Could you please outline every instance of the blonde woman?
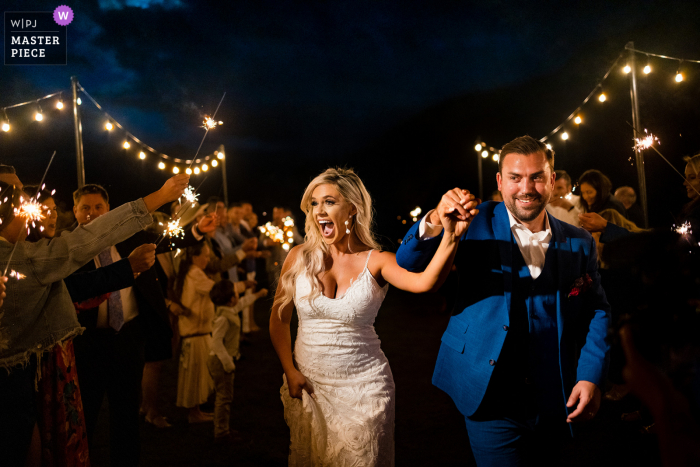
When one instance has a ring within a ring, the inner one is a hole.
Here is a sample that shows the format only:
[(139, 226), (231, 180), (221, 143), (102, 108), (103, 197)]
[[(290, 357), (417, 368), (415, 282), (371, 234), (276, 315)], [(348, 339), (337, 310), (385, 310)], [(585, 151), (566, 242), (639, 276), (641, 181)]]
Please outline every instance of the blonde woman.
[[(411, 273), (397, 266), (394, 254), (380, 251), (372, 232), (372, 201), (361, 180), (352, 170), (328, 169), (314, 179), (306, 189), (300, 206), (306, 214), (306, 242), (291, 250), (283, 266), (270, 320), (271, 339), (283, 366), (284, 374), (281, 396), (291, 436), (289, 466), (354, 465), (381, 466), (394, 464), (394, 382), (388, 362), (382, 350), (373, 323), (390, 283), (403, 290), (419, 293), (438, 289), (450, 270), (460, 237), (477, 211), (475, 198), (465, 191), (460, 193), (462, 205), (454, 210), (467, 211), (464, 221), (456, 221), (452, 216), (441, 219), (445, 232), (438, 251), (423, 273)], [(299, 325), (294, 354), (291, 346), (290, 323), (294, 306), (299, 316)]]

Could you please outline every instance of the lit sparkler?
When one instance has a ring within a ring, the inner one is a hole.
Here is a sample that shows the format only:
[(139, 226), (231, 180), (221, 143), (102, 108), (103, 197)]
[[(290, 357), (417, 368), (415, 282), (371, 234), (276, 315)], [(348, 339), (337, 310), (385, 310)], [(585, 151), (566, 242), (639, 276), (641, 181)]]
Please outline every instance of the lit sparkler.
[(686, 221), (686, 222), (679, 226), (677, 228), (675, 224), (674, 223), (673, 229), (675, 232), (683, 236), (692, 234), (692, 231), (690, 222)]
[(294, 220), (289, 216), (282, 219), (283, 226), (279, 227), (269, 222), (259, 228), (259, 230), (276, 243), (281, 243), (282, 248), (286, 251), (288, 251), (294, 242), (294, 235), (293, 231), (294, 227)]
[(219, 125), (223, 124), (223, 121), (216, 121), (211, 117), (207, 115), (205, 115), (203, 126), (206, 130), (210, 130)]
[(199, 196), (200, 195), (196, 193), (196, 191), (192, 186), (188, 186), (185, 190), (182, 196), (183, 197), (185, 198), (186, 202), (191, 203), (191, 207), (195, 207), (195, 203), (196, 203)]
[(18, 280), (22, 280), (23, 279), (27, 276), (14, 270), (11, 270), (8, 276), (11, 277), (12, 277)]
[(635, 138), (635, 145), (634, 149), (638, 152), (640, 152), (651, 147), (655, 144), (660, 144), (659, 139), (652, 134), (647, 132), (646, 128), (645, 131), (646, 136), (642, 138)]
[[(185, 232), (180, 223), (181, 219), (180, 218), (169, 221), (165, 227), (163, 234), (169, 236), (170, 238), (174, 238), (178, 237), (180, 238), (184, 238)], [(161, 227), (164, 224), (160, 223)]]
[(32, 226), (35, 226), (35, 223), (40, 221), (45, 218), (43, 211), (47, 207), (33, 199), (25, 200), (20, 196), (20, 206), (14, 209), (15, 216), (23, 217), (28, 225), (31, 221)]

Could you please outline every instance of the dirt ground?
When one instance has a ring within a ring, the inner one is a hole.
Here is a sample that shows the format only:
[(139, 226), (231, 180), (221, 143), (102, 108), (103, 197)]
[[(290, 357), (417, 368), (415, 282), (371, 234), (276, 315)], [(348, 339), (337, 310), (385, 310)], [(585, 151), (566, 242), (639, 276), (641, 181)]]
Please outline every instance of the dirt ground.
[[(207, 466), (287, 466), (289, 434), (284, 418), (279, 393), (282, 382), (282, 372), (267, 331), (271, 299), (256, 303), (256, 321), (264, 329), (242, 348), (243, 358), (237, 365), (231, 427), (241, 433), (243, 441), (228, 446), (214, 446), (213, 441), (213, 427), (212, 423), (188, 425), (186, 410), (175, 407), (177, 376), (177, 359), (165, 363), (160, 388), (160, 398), (163, 412), (173, 424), (172, 428), (158, 429), (144, 422), (141, 426), (142, 453), (140, 465), (164, 467)], [(463, 418), (447, 395), (431, 384), (432, 371), (440, 344), (440, 338), (449, 318), (449, 312), (441, 311), (442, 297), (436, 294), (413, 295), (391, 288), (376, 321), (376, 329), (392, 368), (396, 384), (396, 466), (474, 466)], [(560, 465), (581, 466), (651, 466), (660, 465), (654, 436), (641, 433), (642, 423), (621, 422), (620, 414), (635, 408), (635, 401), (627, 399), (621, 402), (604, 402), (596, 419), (582, 427), (582, 433), (573, 444), (562, 451)], [(107, 405), (105, 400), (96, 436), (90, 451), (93, 467), (108, 466), (108, 442)]]

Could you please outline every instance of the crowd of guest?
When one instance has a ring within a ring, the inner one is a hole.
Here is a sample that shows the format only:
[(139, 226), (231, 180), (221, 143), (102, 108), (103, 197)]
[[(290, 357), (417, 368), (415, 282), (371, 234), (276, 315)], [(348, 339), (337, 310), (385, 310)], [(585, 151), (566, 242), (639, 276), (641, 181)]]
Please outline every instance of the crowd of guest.
[[(107, 397), (111, 465), (135, 466), (140, 461), (140, 418), (162, 430), (171, 426), (157, 400), (162, 363), (175, 357), (179, 360), (176, 406), (187, 409), (189, 423), (212, 423), (216, 443), (232, 442), (236, 436), (229, 428), (236, 360), (242, 358), (239, 343), (260, 329), (253, 318), (254, 301), (265, 296), (283, 259), (280, 246), (260, 233), (257, 216), (249, 202), (233, 203), (228, 207), (218, 198), (183, 205), (181, 196), (188, 185), (189, 175), (173, 176), (158, 192), (111, 210), (109, 194), (101, 185), (87, 184), (74, 191), (72, 216), (60, 215), (53, 194), (34, 186), (24, 186), (12, 166), (0, 165), (0, 189), (9, 201), (0, 205), (0, 249), (6, 265), (11, 256), (10, 270), (26, 275), (7, 286), (7, 276), (0, 283), (0, 366), (7, 370), (0, 372), (0, 420), (16, 420), (18, 424), (0, 423), (0, 451), (8, 465), (90, 466), (89, 448), (94, 436), (103, 402)], [(26, 198), (37, 199), (42, 207), (42, 219), (28, 225), (15, 210)], [(177, 236), (163, 235), (167, 224), (177, 218), (183, 230)], [(275, 207), (273, 222), (279, 224), (290, 212)], [(214, 413), (202, 411), (199, 406), (214, 398)], [(295, 230), (297, 243), (304, 241)]]

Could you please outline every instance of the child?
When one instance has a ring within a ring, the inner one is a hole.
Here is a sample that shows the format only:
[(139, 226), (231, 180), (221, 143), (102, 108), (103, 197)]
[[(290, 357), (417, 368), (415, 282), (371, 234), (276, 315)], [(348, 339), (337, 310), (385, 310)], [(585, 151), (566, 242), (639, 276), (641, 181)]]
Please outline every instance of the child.
[(214, 305), (208, 295), (215, 283), (203, 272), (209, 261), (210, 250), (205, 241), (188, 248), (179, 268), (175, 286), (176, 295), (185, 309), (192, 310), (188, 315), (182, 314), (178, 317), (178, 326), (182, 341), (178, 378), (177, 397), (176, 406), (189, 408), (188, 420), (191, 424), (212, 421), (212, 415), (201, 412), (199, 406), (205, 402), (215, 387), (207, 369), (207, 360), (210, 350), (212, 324), (215, 314)]
[(251, 295), (247, 295), (240, 299), (236, 295), (233, 282), (227, 280), (221, 280), (211, 289), (209, 296), (216, 307), (210, 353), (207, 365), (214, 381), (216, 394), (214, 417), (214, 429), (215, 443), (231, 438), (229, 427), (230, 423), (230, 407), (233, 397), (233, 387), (235, 371), (234, 358), (239, 354), (239, 347), (241, 324), (239, 312), (252, 304), (259, 298), (266, 296), (268, 291), (263, 289)]

